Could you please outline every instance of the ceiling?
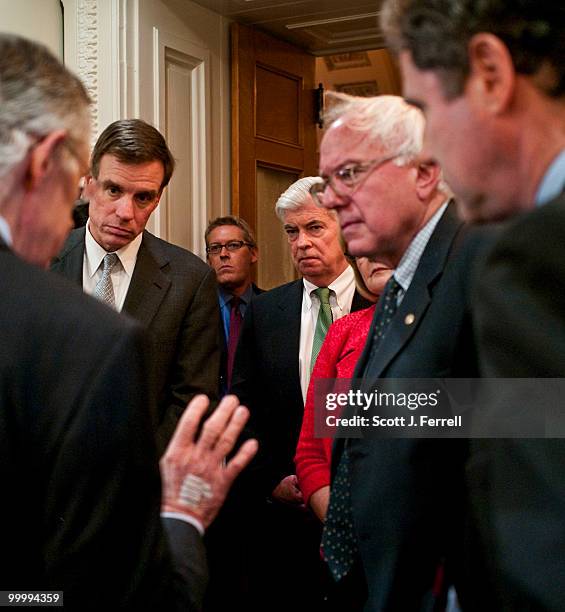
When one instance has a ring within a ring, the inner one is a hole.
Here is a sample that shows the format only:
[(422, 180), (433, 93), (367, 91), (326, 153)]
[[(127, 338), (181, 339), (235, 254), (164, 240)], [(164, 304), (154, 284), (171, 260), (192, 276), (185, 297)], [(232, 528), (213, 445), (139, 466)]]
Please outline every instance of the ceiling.
[(315, 55), (327, 55), (355, 51), (381, 48), (385, 45), (378, 25), (378, 0), (292, 0), (193, 0), (198, 4), (215, 12), (241, 23), (255, 26), (281, 39), (297, 45)]

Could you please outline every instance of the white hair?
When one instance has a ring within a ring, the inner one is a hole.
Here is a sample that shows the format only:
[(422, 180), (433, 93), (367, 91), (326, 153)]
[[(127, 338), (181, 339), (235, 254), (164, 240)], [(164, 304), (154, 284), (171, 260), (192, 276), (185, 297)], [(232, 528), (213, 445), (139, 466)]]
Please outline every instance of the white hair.
[(283, 192), (278, 199), (275, 206), (275, 212), (279, 219), (284, 222), (284, 216), (286, 212), (298, 209), (313, 202), (310, 195), (310, 188), (316, 183), (323, 180), (319, 177), (310, 176), (301, 178), (294, 183)]
[(352, 130), (366, 133), (369, 138), (379, 143), (385, 149), (385, 154), (398, 156), (397, 164), (402, 165), (415, 159), (422, 153), (425, 122), (424, 117), (421, 111), (415, 107), (408, 104), (400, 96), (386, 95), (371, 97), (359, 97), (331, 91), (326, 94), (326, 98), (329, 108), (324, 117), (325, 124), (328, 128), (339, 119)]
[(4, 179), (25, 157), (31, 145), (55, 130), (64, 129), (69, 132), (69, 140), (76, 143), (85, 141), (89, 132), (88, 95), (77, 77), (71, 73), (43, 46), (14, 35), (0, 34), (0, 178)]

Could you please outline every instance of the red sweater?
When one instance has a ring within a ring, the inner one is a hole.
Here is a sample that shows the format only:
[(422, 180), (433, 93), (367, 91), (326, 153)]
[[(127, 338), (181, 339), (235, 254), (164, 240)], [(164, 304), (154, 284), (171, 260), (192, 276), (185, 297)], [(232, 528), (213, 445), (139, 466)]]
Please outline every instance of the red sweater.
[(333, 438), (314, 438), (314, 380), (318, 378), (351, 378), (356, 364), (363, 350), (374, 312), (375, 306), (356, 312), (335, 321), (329, 329), (319, 354), (310, 380), (301, 431), (295, 456), (296, 472), (305, 503), (308, 504), (310, 496), (319, 489), (330, 484), (331, 451)]

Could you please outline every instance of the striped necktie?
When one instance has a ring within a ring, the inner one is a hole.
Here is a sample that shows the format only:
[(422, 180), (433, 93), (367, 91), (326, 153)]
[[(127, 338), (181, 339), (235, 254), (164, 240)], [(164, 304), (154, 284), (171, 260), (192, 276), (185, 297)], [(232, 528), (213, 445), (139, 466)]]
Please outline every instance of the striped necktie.
[(310, 367), (310, 372), (312, 371), (329, 327), (333, 321), (333, 316), (329, 300), (330, 294), (330, 289), (326, 287), (320, 287), (315, 290), (312, 293), (316, 295), (320, 302), (320, 307), (316, 324), (312, 347)]

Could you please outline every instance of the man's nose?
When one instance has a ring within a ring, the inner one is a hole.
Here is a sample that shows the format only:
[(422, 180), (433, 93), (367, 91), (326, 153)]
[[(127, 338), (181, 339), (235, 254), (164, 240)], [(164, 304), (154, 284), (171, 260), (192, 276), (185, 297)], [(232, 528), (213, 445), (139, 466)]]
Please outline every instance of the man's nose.
[(349, 200), (348, 197), (339, 195), (333, 188), (331, 184), (328, 184), (320, 199), (320, 204), (325, 208), (331, 210), (341, 207), (347, 204)]
[(129, 220), (133, 218), (134, 214), (134, 203), (132, 198), (126, 195), (124, 195), (118, 202), (116, 208), (116, 213), (119, 218), (123, 220)]
[(307, 248), (312, 245), (311, 239), (307, 232), (304, 230), (299, 230), (298, 236), (297, 239), (297, 244), (298, 248)]

